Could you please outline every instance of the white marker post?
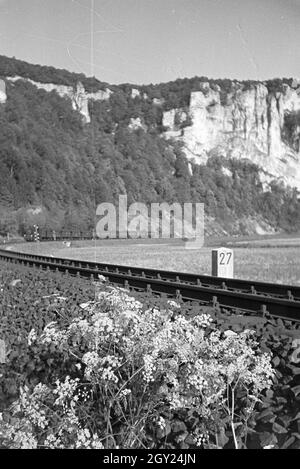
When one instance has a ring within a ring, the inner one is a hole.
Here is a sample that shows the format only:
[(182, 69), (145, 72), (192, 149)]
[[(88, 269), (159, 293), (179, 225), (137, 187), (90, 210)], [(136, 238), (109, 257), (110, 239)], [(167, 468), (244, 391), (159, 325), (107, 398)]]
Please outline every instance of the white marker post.
[(222, 277), (229, 278), (234, 278), (234, 270), (233, 266), (234, 262), (233, 250), (226, 248), (221, 248), (212, 250), (212, 276)]
[(0, 364), (2, 364), (6, 363), (6, 352), (5, 341), (1, 339), (0, 340)]

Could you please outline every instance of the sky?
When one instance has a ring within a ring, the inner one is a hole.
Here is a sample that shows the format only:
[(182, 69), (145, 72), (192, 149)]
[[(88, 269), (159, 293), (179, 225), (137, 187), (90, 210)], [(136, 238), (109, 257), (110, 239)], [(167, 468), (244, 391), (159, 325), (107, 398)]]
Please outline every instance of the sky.
[(34, 63), (52, 66), (86, 74), (112, 84), (127, 83), (144, 84), (165, 82), (185, 77), (204, 76), (211, 78), (264, 79), (280, 77), (300, 77), (300, 0), (0, 0), (0, 54)]

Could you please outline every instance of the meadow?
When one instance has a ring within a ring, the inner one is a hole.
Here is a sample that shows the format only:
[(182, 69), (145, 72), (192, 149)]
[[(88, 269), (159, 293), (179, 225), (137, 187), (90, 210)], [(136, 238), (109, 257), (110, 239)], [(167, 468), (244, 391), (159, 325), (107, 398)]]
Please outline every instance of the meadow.
[[(200, 249), (185, 249), (183, 243), (177, 240), (169, 243), (167, 239), (156, 242), (152, 240), (98, 240), (96, 241), (84, 241), (72, 242), (70, 248), (61, 242), (51, 242), (36, 244), (30, 243), (17, 245), (16, 249), (28, 252), (42, 253), (55, 256), (107, 263), (146, 267), (164, 270), (172, 270), (211, 275), (211, 252), (213, 247), (205, 246)], [(234, 278), (248, 279), (296, 285), (300, 285), (300, 238), (292, 238), (251, 240), (241, 241), (237, 239), (224, 244), (230, 245), (234, 251)]]

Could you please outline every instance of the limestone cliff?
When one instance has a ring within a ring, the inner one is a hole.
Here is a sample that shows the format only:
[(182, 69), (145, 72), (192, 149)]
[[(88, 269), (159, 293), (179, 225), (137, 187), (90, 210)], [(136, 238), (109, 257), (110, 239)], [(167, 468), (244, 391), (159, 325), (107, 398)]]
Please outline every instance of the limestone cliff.
[(265, 83), (259, 83), (253, 84), (246, 90), (242, 83), (234, 82), (231, 92), (225, 95), (217, 85), (210, 87), (209, 83), (202, 83), (200, 91), (191, 92), (189, 105), (188, 109), (172, 109), (163, 113), (163, 124), (165, 138), (174, 138), (183, 142), (186, 156), (197, 163), (205, 163), (212, 152), (235, 158), (247, 158), (261, 167), (263, 181), (274, 178), (280, 179), (286, 184), (300, 188), (300, 162), (299, 129), (294, 130), (294, 139), (291, 145), (284, 137), (286, 116), (300, 111), (300, 83), (295, 79), (291, 86), (284, 84), (280, 92), (269, 92)]
[[(190, 162), (199, 163), (205, 163), (212, 153), (240, 159), (246, 158), (257, 164), (261, 169), (261, 181), (266, 189), (273, 179), (281, 180), (286, 184), (300, 189), (300, 82), (295, 79), (269, 90), (268, 82), (246, 82), (230, 81), (230, 86), (225, 90), (212, 81), (200, 81), (196, 88), (189, 88), (184, 104), (179, 100), (180, 104), (173, 105), (163, 93), (163, 86), (156, 96), (151, 94), (152, 88), (142, 88), (132, 87), (128, 95), (134, 103), (131, 110), (132, 101), (129, 105), (128, 126), (131, 132), (141, 128), (148, 132), (152, 125), (163, 129), (163, 135), (167, 138), (175, 138), (183, 143), (185, 153)], [(89, 104), (90, 100), (99, 101), (108, 100), (113, 91), (104, 85), (105, 89), (89, 94), (79, 80), (75, 86), (60, 85), (37, 81), (16, 75), (5, 78), (12, 83), (18, 80), (24, 80), (48, 92), (55, 91), (62, 97), (69, 99), (73, 108), (81, 113), (85, 123), (90, 123)], [(117, 118), (120, 110), (122, 115), (126, 97), (123, 91), (117, 90), (115, 106), (120, 106), (114, 114)], [(0, 105), (7, 101), (5, 81), (0, 79)], [(170, 94), (180, 98), (180, 92), (170, 90)], [(295, 122), (290, 118), (297, 112), (298, 116)], [(154, 125), (153, 122), (154, 116), (159, 116)], [(115, 127), (121, 124), (118, 120), (114, 123)], [(139, 103), (145, 100), (145, 105)]]
[[(78, 81), (76, 89), (70, 86), (51, 84), (53, 83), (42, 83), (34, 81), (30, 79), (17, 76), (12, 77), (7, 77), (7, 80), (14, 82), (18, 80), (24, 80), (31, 83), (38, 88), (44, 90), (48, 92), (55, 91), (62, 97), (66, 97), (70, 99), (74, 110), (78, 110), (82, 115), (84, 119), (85, 123), (89, 123), (91, 120), (88, 107), (89, 100), (94, 100), (96, 101), (109, 99), (109, 97), (112, 92), (110, 89), (100, 90), (94, 93), (87, 93), (84, 88), (82, 84)], [(1, 100), (1, 93), (0, 98)]]

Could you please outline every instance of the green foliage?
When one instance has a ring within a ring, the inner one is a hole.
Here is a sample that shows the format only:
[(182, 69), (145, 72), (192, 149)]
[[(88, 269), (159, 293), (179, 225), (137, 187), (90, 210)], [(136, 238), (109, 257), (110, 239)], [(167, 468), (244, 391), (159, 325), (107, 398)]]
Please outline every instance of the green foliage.
[[(295, 350), (300, 338), (299, 324), (272, 318), (267, 314), (255, 316), (240, 312), (236, 314), (218, 307), (201, 306), (197, 303), (170, 302), (164, 297), (159, 298), (143, 293), (133, 293), (135, 301), (129, 300), (123, 292), (121, 298), (111, 297), (113, 308), (120, 308), (123, 304), (122, 329), (135, 315), (137, 305), (143, 303), (145, 312), (156, 322), (159, 318), (158, 312), (163, 311), (172, 317), (169, 325), (176, 337), (175, 347), (170, 343), (168, 347), (172, 354), (165, 357), (171, 379), (172, 367), (176, 365), (176, 354), (185, 352), (180, 342), (189, 331), (189, 326), (200, 318), (199, 327), (204, 329), (203, 341), (217, 331), (225, 335), (241, 334), (245, 329), (254, 331), (261, 352), (272, 355), (272, 364), (277, 372), (271, 389), (265, 391), (247, 418), (247, 431), (243, 425), (246, 396), (241, 389), (236, 395), (234, 423), (235, 441), (230, 421), (225, 415), (209, 424), (208, 419), (199, 419), (199, 409), (192, 409), (189, 405), (178, 408), (169, 406), (166, 401), (156, 408), (155, 419), (144, 426), (143, 416), (134, 405), (137, 401), (130, 400), (130, 393), (113, 403), (113, 407), (104, 407), (95, 387), (93, 400), (86, 402), (79, 396), (79, 416), (92, 433), (99, 428), (103, 419), (115, 425), (123, 421), (124, 414), (131, 408), (130, 420), (135, 414), (140, 416), (135, 431), (128, 433), (119, 425), (120, 438), (128, 437), (128, 447), (140, 447), (141, 441), (149, 448), (184, 449), (208, 446), (207, 438), (209, 434), (209, 444), (227, 448), (234, 447), (236, 442), (239, 447), (260, 448), (271, 445), (277, 448), (299, 448), (299, 427), (300, 423), (299, 408), (299, 356)], [(39, 382), (51, 387), (59, 379), (62, 383), (66, 375), (85, 383), (80, 389), (89, 391), (92, 385), (81, 373), (94, 370), (95, 361), (89, 361), (82, 368), (78, 367), (78, 356), (84, 354), (95, 338), (85, 326), (91, 321), (88, 305), (81, 309), (79, 304), (95, 298), (95, 286), (85, 280), (75, 279), (63, 274), (39, 271), (12, 265), (7, 270), (0, 278), (4, 302), (1, 306), (2, 337), (7, 342), (8, 362), (1, 366), (1, 410), (3, 418), (2, 424), (10, 421), (6, 406), (19, 396), (19, 386), (27, 387), (28, 396)], [(112, 307), (111, 303), (106, 305), (101, 296), (106, 287), (98, 286), (98, 299), (93, 314), (100, 308), (102, 319), (107, 321)], [(146, 390), (138, 395), (140, 385), (137, 381), (133, 389), (129, 381), (128, 386), (141, 404), (144, 396), (148, 404), (164, 381), (159, 381), (149, 397)], [(81, 317), (83, 322), (73, 322), (72, 345), (64, 351), (65, 335), (60, 335), (76, 317)], [(164, 365), (164, 355), (160, 352), (161, 367), (156, 368), (147, 364), (148, 379), (152, 372), (158, 376)], [(120, 350), (121, 343), (110, 343), (110, 356)], [(42, 342), (36, 341), (35, 336), (41, 336), (45, 325), (56, 320), (56, 325), (50, 325), (44, 333)], [(148, 321), (143, 332), (149, 338), (153, 324)], [(106, 439), (106, 447), (113, 447), (117, 441)], [(28, 335), (33, 327), (36, 332), (28, 344)], [(178, 313), (190, 322), (179, 321), (176, 329)], [(181, 365), (175, 377), (184, 374), (185, 368)], [(164, 343), (153, 338), (163, 352)], [(107, 393), (110, 388), (108, 381), (101, 392)], [(118, 337), (119, 332), (114, 328), (110, 331)], [(105, 436), (112, 435), (110, 426)], [(20, 283), (12, 283), (13, 279), (21, 279)], [(231, 367), (233, 374), (239, 368)], [(48, 395), (47, 403), (53, 405)], [(170, 394), (175, 390), (169, 385)], [(221, 360), (225, 360), (227, 348)], [(68, 350), (73, 350), (74, 355), (70, 355)], [(191, 388), (188, 398), (193, 396)], [(223, 415), (219, 411), (214, 417)], [(118, 404), (122, 413), (117, 412)], [(162, 323), (167, 318), (161, 316)], [(56, 415), (60, 419), (58, 407)], [(216, 426), (220, 429), (215, 435)], [(152, 353), (148, 346), (147, 353)]]
[(271, 93), (281, 92), (283, 89), (283, 85), (287, 85), (291, 86), (293, 79), (291, 78), (277, 78), (269, 80), (266, 81), (266, 85), (268, 89), (268, 92)]
[[(108, 201), (117, 203), (119, 194), (127, 193), (129, 202), (204, 202), (207, 215), (218, 218), (229, 232), (232, 221), (242, 216), (261, 216), (274, 227), (292, 231), (299, 228), (299, 203), (295, 194), (274, 186), (265, 194), (260, 183), (258, 168), (247, 161), (235, 161), (210, 155), (208, 165), (192, 165), (192, 174), (179, 143), (161, 139), (163, 111), (172, 108), (187, 109), (191, 91), (200, 90), (203, 83), (208, 81), (212, 89), (218, 89), (225, 100), (234, 87), (234, 80), (211, 80), (206, 77), (183, 78), (169, 83), (137, 87), (141, 94), (133, 99), (131, 95), (132, 85), (127, 84), (112, 88), (114, 92), (107, 101), (90, 101), (89, 106), (92, 123), (84, 126), (79, 112), (73, 110), (67, 98), (61, 98), (55, 91), (48, 93), (24, 81), (7, 82), (8, 101), (0, 109), (0, 208), (4, 218), (0, 225), (1, 233), (8, 229), (22, 233), (29, 227), (31, 218), (26, 211), (30, 208), (41, 208), (44, 216), (38, 222), (41, 228), (60, 230), (89, 230), (93, 229), (96, 206), (101, 202)], [(39, 81), (73, 86), (80, 80), (88, 91), (100, 89), (102, 84), (96, 80), (51, 67), (44, 67), (0, 56), (0, 77), (17, 75)], [(290, 139), (299, 121), (299, 115), (286, 115), (285, 126), (285, 139)], [(128, 128), (131, 118), (139, 118), (145, 129), (132, 130)], [(189, 115), (181, 124), (177, 118), (178, 129), (182, 129), (191, 123)], [(277, 90), (285, 80), (276, 80), (268, 85)], [(227, 167), (232, 173), (232, 178), (222, 173), (222, 167)], [(241, 84), (246, 89), (256, 82), (248, 81)], [(162, 104), (153, 103), (154, 98), (160, 99)]]
[(282, 137), (290, 147), (291, 146), (298, 153), (300, 149), (300, 111), (290, 112), (285, 114), (284, 119), (283, 133)]
[(107, 84), (98, 80), (94, 77), (87, 78), (84, 74), (73, 73), (63, 69), (59, 69), (49, 66), (34, 65), (14, 58), (10, 58), (0, 55), (0, 76), (7, 77), (20, 76), (24, 78), (28, 78), (35, 81), (45, 83), (51, 83), (59, 85), (72, 86), (75, 88), (78, 82), (82, 83), (88, 92), (95, 92), (99, 90), (103, 90), (106, 88)]
[[(94, 298), (94, 285), (81, 279), (71, 278), (63, 274), (40, 271), (34, 271), (30, 269), (11, 266), (8, 270), (2, 262), (0, 274), (0, 282), (3, 289), (0, 309), (1, 331), (1, 338), (5, 340), (8, 353), (8, 357), (11, 367), (6, 367), (5, 372), (6, 379), (1, 379), (0, 392), (0, 408), (13, 400), (17, 394), (20, 385), (34, 382), (44, 376), (47, 371), (43, 356), (38, 357), (27, 349), (27, 337), (34, 323), (36, 329), (41, 332), (47, 323), (58, 320), (61, 325), (80, 313), (79, 305), (83, 302)], [(14, 280), (21, 280), (15, 283)]]

